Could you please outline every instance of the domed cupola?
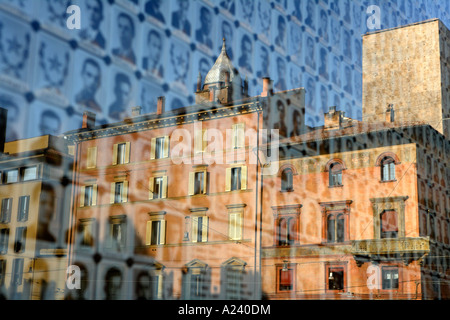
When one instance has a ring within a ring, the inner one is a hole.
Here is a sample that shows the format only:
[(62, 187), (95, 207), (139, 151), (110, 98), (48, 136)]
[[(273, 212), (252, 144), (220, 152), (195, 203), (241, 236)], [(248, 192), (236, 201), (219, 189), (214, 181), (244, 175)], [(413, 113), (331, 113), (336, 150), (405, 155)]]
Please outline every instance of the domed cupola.
[(224, 38), (221, 52), (215, 63), (206, 76), (204, 82), (203, 89), (206, 89), (210, 85), (214, 85), (225, 84), (228, 80), (228, 82), (233, 83), (235, 79), (240, 85), (241, 81), (239, 74), (234, 68), (230, 59), (226, 51), (226, 43)]

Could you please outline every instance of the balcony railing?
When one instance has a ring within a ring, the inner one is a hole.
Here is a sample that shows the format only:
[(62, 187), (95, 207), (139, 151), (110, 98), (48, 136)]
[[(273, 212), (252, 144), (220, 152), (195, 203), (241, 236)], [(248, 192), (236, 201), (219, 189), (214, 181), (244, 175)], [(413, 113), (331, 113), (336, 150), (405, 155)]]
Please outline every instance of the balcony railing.
[(352, 246), (351, 253), (353, 254), (356, 261), (359, 266), (363, 263), (369, 261), (394, 260), (402, 259), (407, 264), (414, 260), (421, 260), (430, 250), (429, 238), (418, 237), (416, 238), (394, 238), (378, 239), (358, 240), (352, 241)]

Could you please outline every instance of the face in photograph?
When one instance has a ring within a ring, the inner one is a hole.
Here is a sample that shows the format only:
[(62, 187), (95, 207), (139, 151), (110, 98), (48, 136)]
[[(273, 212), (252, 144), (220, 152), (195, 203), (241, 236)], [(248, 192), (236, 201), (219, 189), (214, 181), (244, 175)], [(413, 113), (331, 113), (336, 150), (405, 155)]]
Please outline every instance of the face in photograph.
[(279, 55), (276, 59), (276, 67), (278, 78), (276, 82), (275, 83), (274, 88), (279, 91), (282, 91), (287, 89), (286, 82), (286, 73), (287, 75), (286, 62)]
[(327, 80), (329, 79), (328, 64), (328, 50), (324, 47), (320, 47), (319, 54), (320, 58), (319, 65), (319, 75)]
[(286, 49), (286, 31), (287, 27), (286, 26), (286, 22), (283, 16), (282, 15), (278, 15), (277, 20), (277, 30), (275, 40), (275, 45), (284, 50)]
[(261, 45), (260, 46), (257, 55), (257, 59), (258, 70), (256, 74), (259, 79), (261, 79), (264, 77), (269, 77), (270, 75), (270, 71), (269, 73), (270, 67), (270, 58), (269, 51), (265, 46)]
[(309, 36), (307, 36), (306, 39), (306, 48), (305, 61), (306, 65), (313, 69), (317, 68), (316, 67), (315, 54), (315, 42), (313, 38)]
[[(232, 60), (234, 59), (233, 50), (233, 28), (230, 22), (226, 20), (223, 20), (221, 24), (222, 36), (222, 40), (223, 38), (226, 40), (228, 57)], [(222, 47), (223, 43), (221, 40), (217, 52), (220, 52)]]
[(241, 49), (240, 56), (238, 62), (239, 67), (245, 69), (247, 72), (252, 73), (252, 62), (253, 48), (253, 44), (251, 39), (249, 35), (245, 34), (243, 34), (243, 35), (240, 42), (240, 51)]
[(148, 272), (142, 271), (137, 275), (136, 280), (135, 294), (137, 300), (151, 300), (152, 298), (152, 291), (151, 278)]
[(189, 16), (189, 12), (190, 0), (176, 0), (177, 8), (176, 10), (172, 12), (172, 20), (171, 22), (173, 27), (178, 30), (182, 31), (185, 35), (190, 36), (191, 34), (191, 24), (188, 18)]
[(46, 38), (41, 41), (39, 45), (38, 58), (39, 56), (39, 70), (41, 78), (41, 87), (52, 88), (60, 92), (62, 92), (67, 81), (70, 63), (70, 53), (69, 48), (59, 43)]
[(356, 99), (359, 101), (361, 101), (362, 97), (362, 75), (358, 72), (354, 72), (354, 83)]
[(39, 135), (52, 135), (56, 136), (62, 133), (63, 123), (60, 113), (53, 109), (44, 109), (39, 117), (38, 126), (38, 131)]
[(351, 24), (351, 9), (350, 0), (343, 0), (342, 4), (343, 6), (343, 19), (346, 23)]
[(83, 61), (79, 79), (80, 79), (82, 83), (81, 89), (76, 93), (75, 98), (75, 102), (88, 110), (92, 112), (101, 113), (102, 111), (100, 104), (96, 100), (96, 95), (101, 85), (102, 71), (100, 63), (92, 58), (87, 58)]
[(67, 9), (70, 5), (70, 0), (46, 0), (46, 4), (41, 8), (44, 9), (47, 16), (47, 21), (52, 24), (57, 26), (63, 29), (67, 29)]
[(328, 101), (328, 93), (327, 89), (325, 85), (321, 85), (320, 88), (320, 95), (321, 111), (322, 113), (326, 113), (327, 112), (329, 108)]
[(80, 33), (80, 37), (83, 41), (87, 41), (105, 50), (106, 40), (100, 28), (102, 23), (104, 19), (103, 10), (103, 4), (102, 0), (85, 0), (85, 4), (84, 9), (85, 10), (88, 23), (86, 27), (82, 28)]
[(196, 36), (196, 41), (201, 44), (204, 45), (209, 48), (212, 49), (212, 41), (211, 37), (212, 27), (212, 14), (210, 10), (206, 7), (205, 6), (201, 6), (200, 11), (200, 24), (195, 34)]
[(295, 59), (298, 63), (299, 62), (301, 57), (302, 51), (302, 41), (303, 37), (302, 34), (301, 27), (296, 24), (291, 22), (290, 25), (290, 40), (288, 44), (289, 44), (290, 48), (290, 53), (293, 58), (294, 61)]
[(21, 124), (21, 118), (23, 114), (21, 111), (21, 107), (24, 108), (25, 101), (14, 95), (7, 93), (0, 92), (0, 107), (7, 110), (6, 136), (5, 139), (6, 142), (13, 141), (20, 139), (24, 136), (23, 130), (27, 128)]
[(241, 16), (246, 24), (251, 25), (252, 25), (254, 12), (255, 7), (254, 6), (254, 0), (239, 0), (240, 4), (240, 10)]
[(119, 300), (121, 296), (122, 278), (122, 273), (119, 269), (115, 268), (111, 268), (106, 272), (104, 282), (105, 280), (104, 288), (105, 296), (105, 300)]
[(234, 15), (235, 13), (235, 0), (220, 0), (220, 8), (221, 8), (228, 11), (230, 14)]
[(353, 93), (352, 86), (352, 73), (351, 68), (347, 65), (345, 65), (344, 70), (345, 82), (344, 89), (347, 93), (351, 94)]
[(29, 59), (31, 35), (29, 29), (23, 24), (14, 21), (0, 15), (0, 73), (5, 74), (14, 78), (24, 81), (26, 80), (26, 73)]
[(164, 67), (162, 63), (163, 47), (163, 37), (160, 32), (159, 32), (154, 29), (150, 29), (147, 35), (146, 40), (146, 45), (142, 62), (143, 69), (149, 72), (156, 77), (161, 78), (164, 76)]
[(151, 16), (160, 22), (164, 24), (165, 23), (165, 19), (162, 8), (163, 0), (148, 0), (145, 4), (144, 12), (147, 14)]
[(123, 120), (129, 113), (128, 107), (130, 102), (132, 98), (133, 90), (133, 86), (130, 77), (126, 74), (122, 72), (117, 72), (114, 77), (113, 85), (114, 99), (112, 103), (109, 107), (109, 117), (115, 120)]
[(331, 38), (332, 40), (332, 45), (338, 47), (340, 44), (340, 40), (341, 38), (340, 33), (341, 30), (339, 26), (339, 22), (334, 18), (331, 18), (330, 22), (331, 22), (330, 28), (330, 32), (332, 36)]
[(339, 57), (337, 56), (333, 56), (332, 61), (332, 71), (331, 80), (336, 86), (340, 87), (341, 85), (340, 70), (341, 62)]
[(112, 51), (113, 55), (130, 63), (135, 64), (136, 62), (136, 57), (134, 51), (133, 45), (135, 34), (135, 25), (133, 19), (127, 14), (121, 11), (117, 16), (116, 24), (115, 29), (117, 35), (118, 43)]
[(266, 1), (258, 1), (257, 6), (259, 25), (259, 32), (264, 35), (268, 38), (269, 36), (271, 24), (271, 9), (270, 4)]
[(172, 42), (170, 49), (170, 60), (172, 68), (172, 74), (173, 78), (172, 80), (181, 84), (186, 85), (187, 76), (189, 71), (190, 57), (190, 52), (188, 47), (183, 45), (178, 42)]
[(313, 1), (307, 1), (306, 4), (306, 13), (305, 24), (310, 28), (314, 30), (315, 30), (315, 15), (316, 7)]
[(294, 65), (291, 65), (289, 70), (290, 82), (290, 88), (292, 89), (301, 87), (301, 69)]
[(320, 12), (319, 27), (318, 31), (318, 35), (321, 39), (327, 43), (328, 43), (329, 39), (328, 30), (328, 15), (325, 9), (321, 9)]
[(142, 81), (141, 84), (140, 100), (140, 104), (143, 109), (142, 111), (145, 115), (145, 113), (149, 113), (156, 112), (157, 100), (158, 96), (162, 96), (163, 94), (162, 88), (159, 87), (154, 85), (147, 82)]
[(301, 0), (294, 0), (292, 1), (293, 7), (294, 7), (292, 12), (292, 16), (295, 17), (298, 22), (302, 22), (302, 13), (301, 4), (302, 4)]
[(309, 115), (315, 115), (316, 97), (316, 83), (315, 81), (312, 77), (308, 76), (306, 78), (306, 108)]

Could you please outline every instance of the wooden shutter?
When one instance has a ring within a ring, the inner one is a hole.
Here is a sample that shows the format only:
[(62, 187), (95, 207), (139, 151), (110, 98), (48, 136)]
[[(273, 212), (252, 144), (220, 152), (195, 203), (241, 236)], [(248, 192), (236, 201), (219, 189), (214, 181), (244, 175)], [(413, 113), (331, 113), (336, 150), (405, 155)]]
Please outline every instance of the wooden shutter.
[(125, 152), (125, 156), (124, 163), (129, 163), (130, 161), (130, 149), (131, 145), (130, 142), (126, 142)]
[(169, 136), (165, 136), (164, 139), (163, 157), (163, 158), (167, 158), (169, 155), (169, 142), (170, 144)]
[(127, 202), (128, 198), (128, 181), (123, 181), (122, 197), (121, 202)]
[(161, 244), (165, 244), (166, 227), (166, 221), (164, 220), (160, 220), (160, 234), (159, 243)]
[(118, 148), (118, 144), (114, 144), (113, 149), (113, 154), (112, 163), (113, 165), (117, 165)]
[(197, 237), (198, 233), (198, 217), (192, 217), (192, 219), (191, 226), (192, 224), (191, 231), (191, 236), (192, 242), (196, 242), (198, 241)]
[(97, 153), (97, 147), (90, 147), (89, 149), (88, 147), (87, 158), (87, 168), (94, 168), (96, 167)]
[(203, 188), (202, 193), (205, 194), (207, 193), (207, 184), (208, 178), (207, 180), (208, 174), (208, 172), (207, 171), (203, 171)]
[(246, 190), (247, 188), (247, 166), (242, 166), (241, 169), (241, 190)]
[(151, 177), (149, 180), (149, 199), (153, 199), (154, 197), (154, 177)]
[(92, 206), (93, 206), (97, 205), (97, 201), (98, 185), (96, 184), (93, 185), (92, 198)]
[(225, 180), (226, 178), (225, 185), (225, 191), (227, 191), (227, 192), (231, 190), (231, 172), (232, 168), (226, 168), (226, 175)]
[(208, 240), (208, 217), (204, 216), (202, 216), (202, 237), (201, 241), (203, 242), (207, 242)]
[(147, 221), (146, 228), (146, 235), (145, 240), (146, 245), (151, 245), (152, 231), (152, 222), (154, 221)]
[(161, 188), (162, 188), (162, 197), (160, 198), (165, 198), (167, 197), (168, 183), (168, 178), (167, 176), (163, 176), (163, 180)]
[(240, 123), (238, 124), (237, 125), (237, 148), (241, 148), (245, 146), (245, 125), (244, 123)]
[(241, 213), (230, 213), (229, 218), (229, 236), (231, 240), (238, 240), (242, 239), (242, 224)]
[(195, 177), (195, 172), (190, 172), (189, 175), (189, 179), (188, 194), (190, 195), (194, 195)]
[(111, 185), (110, 196), (110, 203), (113, 204), (115, 200), (115, 183), (114, 181)]
[(85, 186), (81, 186), (80, 188), (79, 201), (80, 205), (78, 206), (83, 207), (84, 207), (85, 203), (84, 205), (85, 197)]
[(156, 151), (156, 138), (152, 138), (151, 141), (150, 160), (151, 159), (155, 159)]

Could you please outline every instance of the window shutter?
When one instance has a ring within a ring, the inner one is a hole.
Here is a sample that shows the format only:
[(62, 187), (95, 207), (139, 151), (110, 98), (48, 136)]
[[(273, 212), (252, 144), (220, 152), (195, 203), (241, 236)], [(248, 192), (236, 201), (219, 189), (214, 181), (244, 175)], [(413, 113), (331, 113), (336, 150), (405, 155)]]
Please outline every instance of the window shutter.
[(160, 238), (159, 240), (160, 244), (165, 244), (166, 225), (166, 221), (165, 220), (161, 220), (160, 223)]
[(225, 183), (226, 183), (225, 187), (225, 191), (227, 191), (227, 192), (231, 190), (231, 169), (233, 168), (226, 168), (226, 175), (225, 179), (226, 179)]
[(231, 240), (238, 240), (242, 239), (242, 231), (241, 218), (241, 214), (239, 213), (231, 213), (230, 216), (229, 236)]
[(242, 166), (241, 169), (241, 190), (246, 190), (247, 188), (247, 166)]
[(195, 176), (195, 172), (190, 172), (189, 175), (189, 179), (188, 194), (190, 195), (194, 195)]
[(98, 185), (96, 184), (94, 184), (93, 187), (92, 202), (93, 207), (94, 206), (97, 205), (97, 199)]
[(208, 144), (207, 135), (207, 129), (203, 129), (202, 132), (202, 150), (200, 151), (205, 152)]
[(97, 147), (90, 147), (89, 149), (88, 147), (87, 160), (87, 168), (94, 168), (96, 167), (97, 153)]
[(169, 155), (169, 142), (170, 144), (169, 136), (165, 136), (164, 139), (163, 157), (163, 158), (167, 158)]
[(167, 197), (168, 183), (168, 178), (167, 176), (163, 176), (162, 194), (162, 198), (166, 198)]
[(78, 206), (83, 207), (84, 207), (85, 195), (85, 186), (81, 186), (80, 191), (80, 197), (79, 199), (80, 205)]
[(113, 165), (117, 165), (118, 148), (118, 144), (114, 144), (113, 149), (113, 154), (112, 163)]
[(204, 216), (202, 218), (202, 237), (201, 241), (203, 242), (207, 242), (208, 240), (208, 217)]
[(145, 240), (146, 245), (151, 245), (152, 228), (152, 221), (147, 221), (146, 228), (146, 236)]
[(122, 201), (120, 202), (127, 202), (128, 198), (128, 181), (124, 181), (123, 184), (122, 199), (121, 199)]
[(152, 137), (151, 142), (150, 159), (155, 159), (156, 149), (156, 138), (153, 138)]
[(198, 233), (198, 217), (192, 217), (192, 226), (191, 231), (192, 235), (192, 242), (196, 242), (198, 241), (197, 237)]
[(130, 142), (126, 142), (125, 155), (125, 159), (124, 163), (129, 163), (130, 161), (130, 146), (131, 146)]
[(202, 193), (205, 194), (207, 193), (207, 184), (208, 178), (207, 180), (208, 174), (208, 172), (204, 171), (203, 174), (203, 188)]
[(114, 181), (111, 185), (110, 196), (110, 203), (113, 204), (115, 200), (115, 183)]
[(154, 191), (154, 177), (151, 177), (149, 180), (149, 199), (153, 199), (154, 197), (153, 193)]
[(245, 129), (245, 125), (244, 123), (240, 123), (238, 124), (237, 125), (237, 148), (241, 148), (244, 147), (245, 143), (245, 135), (244, 133)]

